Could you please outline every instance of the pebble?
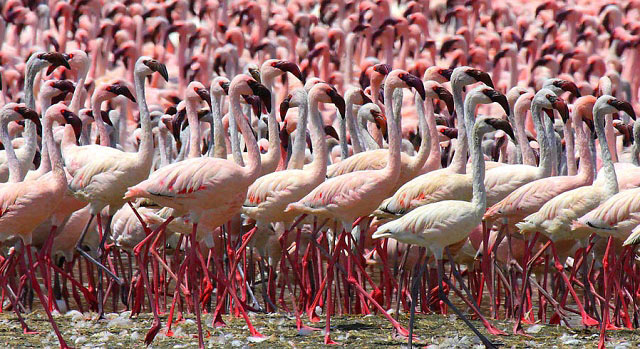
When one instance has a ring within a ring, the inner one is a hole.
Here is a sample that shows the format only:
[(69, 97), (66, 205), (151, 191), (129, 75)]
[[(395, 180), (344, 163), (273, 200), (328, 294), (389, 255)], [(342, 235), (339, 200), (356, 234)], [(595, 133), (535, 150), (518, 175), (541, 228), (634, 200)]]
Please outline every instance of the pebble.
[(526, 329), (526, 333), (532, 334), (536, 334), (540, 332), (543, 328), (544, 326), (539, 324), (535, 324)]

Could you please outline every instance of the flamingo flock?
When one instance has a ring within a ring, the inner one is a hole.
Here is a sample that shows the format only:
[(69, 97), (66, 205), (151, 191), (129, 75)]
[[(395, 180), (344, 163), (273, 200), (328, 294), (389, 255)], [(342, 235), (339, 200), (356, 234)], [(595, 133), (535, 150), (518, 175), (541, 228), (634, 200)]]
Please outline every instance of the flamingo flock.
[[(635, 122), (640, 84), (640, 1), (524, 1), (516, 5), (503, 1), (297, 0), (37, 1), (5, 0), (0, 8), (0, 285), (3, 311), (13, 311), (25, 334), (33, 333), (23, 315), (32, 310), (34, 292), (63, 348), (68, 346), (53, 317), (57, 311), (94, 311), (100, 320), (106, 311), (154, 314), (144, 341), (149, 346), (159, 332), (173, 337), (172, 325), (194, 314), (199, 346), (204, 347), (203, 313), (212, 314), (213, 327), (227, 326), (223, 316), (243, 317), (251, 337), (264, 337), (251, 322), (250, 312), (294, 314), (298, 331), (324, 331), (324, 344), (333, 344), (331, 319), (334, 314), (376, 314), (390, 322), (395, 337), (405, 339), (410, 347), (426, 333), (414, 329), (416, 314), (455, 312), (487, 348), (496, 348), (498, 336), (526, 336), (522, 324), (541, 323), (599, 328), (599, 348), (606, 347), (608, 330), (640, 328), (640, 266), (635, 246), (640, 242), (640, 122)], [(511, 334), (496, 328), (495, 319), (513, 322)], [(408, 324), (397, 316), (402, 312), (410, 313)], [(480, 330), (469, 319), (481, 320)], [(324, 330), (312, 325), (324, 321)]]

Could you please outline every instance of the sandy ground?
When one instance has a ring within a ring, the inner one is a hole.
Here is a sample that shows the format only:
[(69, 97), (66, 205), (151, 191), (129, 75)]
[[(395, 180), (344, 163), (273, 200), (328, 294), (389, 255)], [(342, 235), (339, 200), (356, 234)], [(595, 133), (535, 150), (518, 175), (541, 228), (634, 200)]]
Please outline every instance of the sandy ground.
[[(323, 344), (323, 335), (321, 331), (298, 333), (295, 327), (295, 318), (282, 314), (251, 314), (254, 323), (265, 338), (249, 338), (246, 326), (242, 319), (225, 318), (229, 326), (215, 329), (211, 327), (211, 315), (205, 314), (205, 344), (209, 347), (291, 347), (302, 348), (317, 347)], [(63, 315), (57, 315), (56, 320), (69, 344), (76, 347), (144, 347), (143, 339), (151, 322), (151, 316), (146, 314), (138, 318), (130, 319), (129, 312), (107, 314), (105, 320), (96, 321), (91, 318), (96, 314), (82, 314), (76, 311), (71, 311)], [(390, 325), (383, 317), (371, 316), (337, 316), (332, 319), (332, 338), (345, 346), (367, 348), (395, 346), (406, 346), (406, 341), (393, 338)], [(489, 336), (492, 341), (501, 344), (503, 348), (518, 348), (541, 347), (545, 348), (596, 347), (598, 339), (597, 330), (540, 325), (532, 325), (525, 328), (531, 337), (517, 336)], [(482, 348), (478, 341), (462, 322), (453, 315), (419, 315), (415, 331), (418, 338), (417, 345), (435, 348)], [(0, 347), (57, 347), (57, 340), (43, 313), (35, 312), (26, 316), (29, 327), (41, 333), (34, 335), (23, 335), (17, 319), (11, 312), (0, 313)], [(174, 327), (174, 337), (165, 337), (163, 328), (156, 338), (151, 347), (162, 348), (189, 348), (197, 345), (196, 324), (190, 317)], [(640, 331), (621, 330), (612, 332), (608, 348), (637, 347), (640, 343)], [(505, 322), (494, 322), (502, 330), (509, 332), (512, 326)], [(403, 324), (407, 324), (407, 317), (402, 314), (399, 319)], [(323, 327), (323, 322), (319, 322), (315, 327)]]

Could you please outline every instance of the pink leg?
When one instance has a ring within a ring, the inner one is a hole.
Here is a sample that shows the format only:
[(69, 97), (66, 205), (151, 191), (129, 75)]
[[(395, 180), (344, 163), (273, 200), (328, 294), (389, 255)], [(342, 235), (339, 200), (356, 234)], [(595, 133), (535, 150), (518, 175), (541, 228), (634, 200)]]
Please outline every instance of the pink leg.
[[(49, 320), (59, 341), (61, 348), (69, 348), (57, 326), (55, 321), (52, 316), (51, 312), (46, 305), (47, 301), (42, 292), (39, 284), (31, 268), (27, 268), (27, 274), (31, 280), (31, 284), (34, 290), (39, 297), (40, 301), (43, 306)], [(31, 249), (30, 245), (22, 245), (26, 249), (30, 267), (32, 265), (33, 265)]]

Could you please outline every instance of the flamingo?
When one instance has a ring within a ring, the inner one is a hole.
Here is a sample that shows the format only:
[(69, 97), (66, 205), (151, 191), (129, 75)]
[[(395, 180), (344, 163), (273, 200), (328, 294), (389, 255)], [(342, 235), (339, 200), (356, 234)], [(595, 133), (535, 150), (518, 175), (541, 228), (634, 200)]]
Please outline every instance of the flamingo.
[[(484, 182), (484, 160), (481, 154), (480, 145), (482, 136), (487, 132), (498, 129), (502, 129), (513, 138), (513, 132), (508, 123), (500, 119), (490, 118), (482, 119), (474, 123), (473, 113), (477, 105), (498, 102), (503, 106), (506, 97), (493, 89), (486, 86), (480, 86), (469, 92), (465, 100), (465, 116), (466, 130), (469, 134), (471, 154), (473, 165), (473, 197), (471, 202), (447, 200), (423, 206), (397, 220), (385, 224), (379, 227), (373, 235), (373, 239), (386, 238), (393, 238), (399, 241), (429, 248), (438, 264), (438, 284), (439, 296), (475, 333), (486, 347), (496, 347), (485, 336), (481, 334), (449, 300), (445, 295), (442, 288), (443, 262), (443, 252), (448, 246), (463, 240), (467, 237), (470, 231), (480, 223), (485, 210), (487, 197)], [(410, 324), (409, 346), (411, 346), (413, 326), (413, 315), (415, 311), (415, 301), (411, 301), (412, 314)], [(472, 306), (475, 312), (480, 315), (485, 325), (492, 333), (500, 333), (481, 316), (476, 306)], [(418, 282), (414, 281), (412, 293), (412, 299), (417, 299), (417, 288)], [(447, 284), (453, 289), (457, 289), (448, 279)], [(424, 265), (416, 275), (423, 275)], [(508, 113), (508, 106), (504, 109)]]
[[(180, 284), (186, 269), (189, 268), (189, 279), (196, 279), (195, 268), (199, 262), (196, 253), (199, 252), (197, 232), (198, 223), (205, 213), (211, 218), (215, 212), (214, 218), (218, 220), (213, 226), (219, 226), (227, 222), (229, 218), (240, 210), (248, 188), (259, 176), (261, 167), (260, 156), (255, 139), (247, 122), (241, 114), (239, 101), (241, 94), (252, 94), (260, 96), (269, 111), (271, 98), (269, 91), (263, 86), (247, 75), (237, 75), (231, 82), (229, 89), (232, 115), (236, 120), (247, 143), (249, 159), (247, 166), (243, 167), (225, 159), (202, 157), (195, 157), (168, 165), (151, 174), (149, 178), (128, 189), (124, 196), (126, 200), (142, 197), (150, 199), (163, 206), (173, 208), (173, 214), (165, 221), (165, 225), (176, 217), (188, 214), (193, 228), (190, 237), (191, 243), (188, 257), (180, 268), (181, 272), (178, 276), (178, 285)], [(199, 291), (196, 283), (189, 283), (194, 301), (198, 326), (199, 345), (203, 347), (203, 341), (199, 307)], [(154, 306), (154, 323), (145, 340), (150, 343), (160, 327), (159, 316)], [(244, 315), (253, 336), (260, 335), (253, 327), (243, 310)], [(156, 229), (153, 233), (144, 240), (149, 240), (162, 230)], [(228, 292), (235, 297), (236, 292)]]
[[(19, 181), (14, 180), (2, 185), (0, 189), (0, 200), (1, 204), (0, 225), (2, 233), (1, 241), (17, 238), (23, 243), (19, 258), (23, 258), (23, 254), (26, 250), (29, 263), (26, 271), (32, 286), (43, 305), (49, 304), (43, 295), (33, 270), (34, 265), (32, 259), (31, 247), (32, 233), (34, 229), (51, 215), (63, 197), (67, 183), (60, 152), (53, 139), (51, 128), (53, 121), (65, 123), (62, 113), (70, 113), (66, 107), (50, 108), (44, 119), (45, 132), (43, 141), (47, 143), (50, 150), (52, 171), (52, 176), (44, 176), (35, 180)], [(17, 120), (22, 117), (31, 120), (35, 125), (40, 123), (39, 117), (32, 109), (13, 103), (7, 103), (0, 112), (0, 135), (4, 144), (11, 144), (9, 139), (7, 125), (9, 121)], [(10, 171), (14, 173), (10, 178), (15, 178), (15, 173), (19, 171), (18, 159), (11, 146), (6, 148), (10, 167)], [(68, 347), (61, 334), (47, 305), (45, 311), (62, 348)], [(14, 311), (19, 311), (17, 305)], [(44, 264), (44, 259), (39, 261)]]
[[(422, 139), (420, 150), (416, 156), (412, 157), (406, 155), (401, 157), (401, 164), (400, 177), (396, 185), (392, 191), (404, 184), (422, 172), (424, 166), (431, 153), (430, 150), (431, 145), (427, 136), (427, 124), (423, 107), (421, 105), (422, 101), (418, 100), (416, 105), (418, 105), (419, 115), (421, 125)], [(379, 149), (360, 153), (331, 166), (327, 173), (329, 178), (351, 172), (366, 170), (376, 170), (384, 168), (387, 164), (385, 160), (388, 158), (386, 149)], [(426, 83), (425, 96), (429, 98), (428, 104), (431, 100), (438, 99), (445, 101), (453, 114), (453, 97), (447, 90), (438, 83), (434, 81), (430, 81)], [(433, 120), (433, 113), (428, 116)]]
[[(525, 218), (523, 222), (516, 226), (524, 233), (543, 233), (550, 241), (545, 244), (545, 248), (550, 246), (555, 260), (555, 267), (563, 278), (581, 313), (583, 324), (590, 326), (599, 324), (596, 320), (590, 317), (584, 310), (568, 278), (564, 273), (564, 269), (556, 251), (555, 242), (565, 240), (578, 240), (584, 247), (588, 233), (579, 229), (572, 228), (572, 222), (596, 207), (604, 201), (618, 192), (618, 187), (615, 170), (612, 162), (609, 148), (606, 142), (600, 141), (600, 147), (607, 180), (604, 185), (594, 185), (577, 188), (560, 194), (541, 207), (539, 211)], [(597, 99), (593, 107), (593, 114), (596, 132), (600, 140), (606, 139), (604, 132), (604, 114), (620, 111), (625, 111), (635, 118), (635, 114), (630, 104), (608, 95), (603, 95)], [(605, 315), (605, 324), (609, 316)], [(607, 281), (605, 276), (605, 290)], [(532, 240), (537, 240), (535, 235)]]
[[(149, 76), (154, 72), (158, 72), (168, 81), (167, 68), (161, 63), (143, 55), (137, 61), (135, 67), (135, 86), (143, 132), (143, 137), (137, 153), (127, 153), (117, 149), (99, 145), (76, 146), (75, 141), (63, 141), (62, 150), (65, 166), (72, 178), (69, 187), (74, 196), (90, 204), (91, 217), (77, 244), (77, 251), (86, 258), (99, 267), (99, 295), (98, 299), (99, 315), (102, 316), (102, 270), (112, 277), (120, 285), (122, 281), (99, 261), (94, 259), (82, 249), (83, 240), (92, 219), (97, 216), (97, 222), (102, 240), (99, 249), (99, 255), (101, 259), (104, 243), (108, 235), (111, 217), (125, 202), (123, 195), (128, 187), (138, 183), (147, 178), (152, 165), (153, 149), (151, 122), (147, 105), (144, 86), (144, 77)], [(103, 233), (102, 228), (101, 210), (109, 205), (107, 224), (107, 231)], [(107, 86), (105, 91), (113, 90), (113, 86)], [(116, 87), (116, 92), (124, 92)]]
[[(297, 202), (289, 204), (284, 213), (294, 212), (301, 214), (309, 214), (320, 217), (333, 219), (342, 224), (343, 232), (340, 236), (342, 242), (345, 237), (345, 232), (350, 235), (354, 221), (360, 217), (369, 215), (386, 196), (387, 192), (396, 184), (400, 170), (400, 119), (393, 111), (392, 96), (395, 89), (414, 87), (424, 101), (425, 93), (421, 79), (402, 70), (393, 70), (387, 77), (385, 81), (385, 112), (392, 120), (389, 126), (390, 146), (387, 165), (383, 169), (353, 172), (332, 178), (322, 183), (303, 198)], [(327, 283), (328, 299), (327, 319), (325, 333), (325, 344), (335, 343), (330, 336), (330, 328), (332, 273), (329, 273)], [(406, 330), (372, 299), (369, 294), (364, 294), (392, 323), (395, 328), (401, 333), (406, 333)], [(353, 284), (359, 292), (363, 292), (349, 271), (349, 282)]]

